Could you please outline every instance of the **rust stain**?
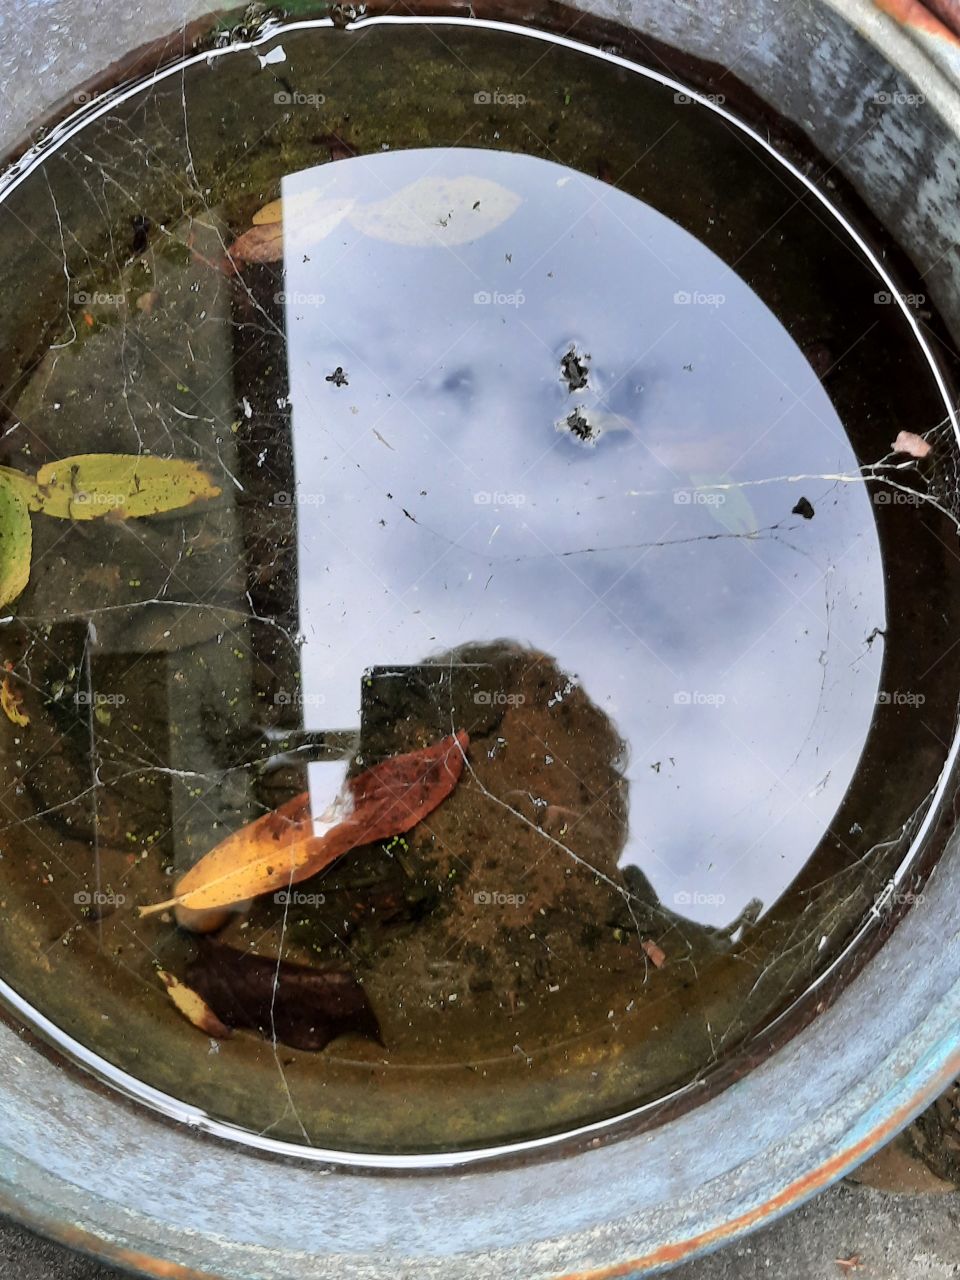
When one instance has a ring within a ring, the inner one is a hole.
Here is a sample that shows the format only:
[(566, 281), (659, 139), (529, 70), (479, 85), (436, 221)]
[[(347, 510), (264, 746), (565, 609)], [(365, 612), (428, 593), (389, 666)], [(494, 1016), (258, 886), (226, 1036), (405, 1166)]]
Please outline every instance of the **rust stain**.
[(64, 1246), (126, 1269), (154, 1276), (159, 1280), (220, 1280), (214, 1273), (203, 1271), (114, 1244), (81, 1227), (54, 1221), (35, 1215), (7, 1194), (2, 1194), (0, 1198), (4, 1212), (30, 1229)]
[(775, 1214), (788, 1208), (825, 1186), (867, 1156), (908, 1122), (922, 1101), (943, 1091), (960, 1073), (960, 1052), (956, 1052), (923, 1094), (923, 1098), (914, 1098), (899, 1108), (885, 1121), (859, 1142), (825, 1162), (809, 1174), (793, 1182), (782, 1191), (754, 1209), (711, 1230), (672, 1245), (663, 1246), (643, 1256), (611, 1267), (563, 1274), (558, 1280), (611, 1280), (667, 1263), (678, 1262), (709, 1245), (718, 1243), (760, 1224)]
[(954, 45), (960, 45), (958, 34), (960, 30), (960, 3), (956, 0), (929, 0), (929, 5), (917, 0), (873, 0), (877, 7), (903, 25), (947, 40)]

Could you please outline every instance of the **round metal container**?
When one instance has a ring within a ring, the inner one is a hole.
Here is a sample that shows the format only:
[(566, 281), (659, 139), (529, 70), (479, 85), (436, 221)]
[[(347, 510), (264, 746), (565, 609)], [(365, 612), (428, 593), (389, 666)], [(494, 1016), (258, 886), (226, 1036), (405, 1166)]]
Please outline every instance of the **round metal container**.
[[(955, 908), (960, 882), (960, 837), (951, 834), (920, 899), (901, 915), (877, 907), (868, 960), (848, 982), (823, 978), (802, 1016), (783, 1023), (771, 1054), (700, 1104), (646, 1129), (641, 1115), (511, 1154), (450, 1156), (425, 1169), (364, 1159), (304, 1158), (233, 1142), (222, 1128), (158, 1095), (151, 1110), (85, 1069), (81, 1045), (60, 1057), (45, 1046), (43, 1021), (6, 988), (7, 1022), (0, 1027), (0, 1208), (62, 1242), (155, 1276), (199, 1275), (263, 1280), (329, 1274), (352, 1278), (639, 1276), (711, 1248), (772, 1220), (846, 1173), (890, 1138), (960, 1072), (960, 933)], [(784, 8), (774, 0), (725, 0), (715, 5), (596, 0), (582, 16), (556, 5), (516, 5), (488, 16), (663, 68), (665, 74), (731, 68), (756, 117), (766, 108), (807, 137), (912, 258), (950, 330), (960, 330), (960, 264), (954, 227), (960, 192), (960, 41), (918, 3), (877, 6), (862, 0)], [(12, 105), (0, 127), (5, 148), (15, 147), (32, 122), (132, 48), (176, 30), (168, 42), (139, 49), (126, 70), (144, 73), (210, 27), (198, 6), (154, 6), (147, 15), (85, 7), (67, 0), (56, 8), (59, 32), (51, 50), (49, 5), (0, 9), (0, 63)], [(881, 129), (866, 114), (867, 89), (890, 94)], [(952, 813), (957, 777), (941, 779), (939, 815)], [(444, 10), (445, 21), (484, 21), (484, 6)], [(355, 15), (338, 6), (338, 21), (380, 21), (376, 14)]]

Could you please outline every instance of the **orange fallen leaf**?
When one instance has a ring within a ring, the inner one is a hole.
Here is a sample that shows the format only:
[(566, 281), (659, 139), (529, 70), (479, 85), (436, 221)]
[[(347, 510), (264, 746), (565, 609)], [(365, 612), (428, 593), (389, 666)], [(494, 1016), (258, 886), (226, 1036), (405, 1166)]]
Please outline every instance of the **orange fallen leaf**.
[(230, 246), (228, 252), (230, 257), (248, 262), (261, 263), (274, 262), (282, 259), (284, 242), (282, 221), (254, 225), (238, 237)]
[(906, 431), (900, 431), (891, 446), (892, 451), (896, 453), (904, 453), (918, 459), (926, 457), (931, 451), (931, 445), (921, 436), (915, 433)]
[(0, 686), (0, 705), (3, 711), (11, 722), (20, 726), (28, 726), (31, 718), (22, 710), (22, 693), (13, 687), (9, 675), (6, 675)]
[(644, 939), (641, 943), (642, 948), (647, 956), (657, 969), (662, 968), (666, 962), (666, 955), (656, 942), (650, 939)]
[(185, 1018), (208, 1035), (215, 1038), (228, 1038), (232, 1031), (217, 1016), (198, 993), (180, 981), (172, 974), (160, 969), (158, 975), (165, 986), (172, 1003)]
[(288, 887), (314, 875), (354, 847), (404, 833), (417, 824), (450, 794), (461, 776), (469, 736), (463, 731), (430, 747), (391, 758), (347, 781), (339, 801), (331, 808), (331, 814), (346, 814), (322, 835), (315, 835), (307, 791), (223, 840), (178, 881), (172, 899), (140, 908), (141, 916), (175, 907), (178, 924), (205, 932), (218, 925), (205, 915), (272, 891)]

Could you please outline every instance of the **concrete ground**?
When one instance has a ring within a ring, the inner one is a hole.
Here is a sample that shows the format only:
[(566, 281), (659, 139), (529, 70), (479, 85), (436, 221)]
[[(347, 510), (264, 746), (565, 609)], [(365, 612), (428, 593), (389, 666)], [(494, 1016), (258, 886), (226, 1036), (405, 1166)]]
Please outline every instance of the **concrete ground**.
[[(960, 1192), (918, 1195), (894, 1194), (844, 1183), (828, 1190), (776, 1224), (707, 1257), (685, 1264), (671, 1273), (678, 1280), (826, 1280), (850, 1276), (857, 1280), (946, 1280), (960, 1276)], [(0, 1280), (119, 1280), (124, 1273), (39, 1238), (8, 1221), (0, 1220)], [(317, 1280), (328, 1280), (318, 1271)]]

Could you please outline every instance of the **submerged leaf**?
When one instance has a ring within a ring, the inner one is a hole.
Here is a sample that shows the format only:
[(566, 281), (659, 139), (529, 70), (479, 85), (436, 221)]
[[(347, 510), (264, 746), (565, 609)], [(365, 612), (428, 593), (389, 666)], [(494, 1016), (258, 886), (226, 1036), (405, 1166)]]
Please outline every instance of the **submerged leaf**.
[(324, 239), (337, 227), (350, 212), (355, 202), (351, 199), (324, 199), (316, 193), (307, 192), (286, 196), (263, 207), (253, 218), (253, 226), (234, 241), (228, 251), (230, 257), (250, 262), (270, 262), (282, 260), (285, 248), (295, 252), (302, 252)]
[(172, 1002), (181, 1014), (190, 1022), (208, 1035), (215, 1038), (227, 1038), (231, 1033), (230, 1028), (225, 1025), (198, 993), (180, 981), (173, 975), (160, 968), (158, 975), (165, 986)]
[(253, 225), (235, 240), (228, 250), (230, 257), (249, 262), (270, 263), (283, 259), (284, 251), (301, 252), (323, 240), (345, 219), (363, 235), (393, 244), (416, 247), (464, 245), (485, 235), (509, 219), (522, 202), (518, 195), (490, 179), (464, 176), (450, 179), (426, 177), (405, 186), (385, 199), (357, 206), (355, 199), (323, 197), (319, 192), (298, 192), (267, 203), (253, 216)]
[(298, 1049), (318, 1051), (339, 1035), (354, 1034), (382, 1043), (379, 1024), (360, 983), (348, 971), (322, 970), (237, 950), (220, 943), (204, 941), (197, 959), (187, 968), (187, 982), (224, 1024), (257, 1030), (267, 1038)]
[(22, 485), (10, 479), (7, 469), (3, 469), (4, 474), (0, 475), (0, 607), (4, 607), (19, 597), (29, 581), (32, 549), (32, 529), (28, 505), (27, 491)]
[(227, 252), (230, 257), (244, 261), (257, 263), (279, 261), (283, 258), (284, 244), (283, 228), (281, 222), (254, 226), (239, 236), (230, 246)]
[(28, 726), (31, 718), (22, 709), (22, 694), (12, 686), (10, 676), (6, 675), (0, 685), (0, 706), (7, 717), (11, 722), (19, 726)]
[(410, 184), (381, 201), (359, 207), (350, 214), (350, 223), (365, 235), (394, 244), (412, 246), (453, 246), (467, 243), (485, 235), (509, 219), (520, 205), (521, 198), (500, 184), (484, 178), (464, 176), (452, 179), (425, 177)]
[(65, 519), (88, 520), (114, 513), (125, 518), (139, 518), (184, 508), (198, 500), (218, 497), (221, 491), (199, 464), (183, 459), (165, 459), (151, 455), (85, 454), (66, 458), (42, 466), (36, 476), (41, 511), (46, 515)]
[(42, 505), (42, 501), (36, 481), (32, 476), (9, 467), (0, 466), (0, 485), (13, 488), (22, 495), (30, 511), (38, 511)]
[(461, 774), (469, 738), (463, 731), (428, 748), (393, 757), (349, 780), (334, 813), (346, 815), (322, 835), (314, 835), (308, 793), (304, 793), (228, 837), (207, 854), (177, 883), (174, 898), (139, 909), (141, 916), (176, 907), (178, 924), (203, 931), (214, 927), (192, 914), (227, 907), (262, 894), (288, 887), (314, 875), (354, 847), (405, 833), (431, 812), (452, 792)]

